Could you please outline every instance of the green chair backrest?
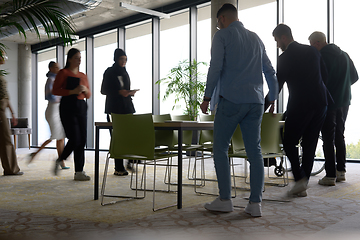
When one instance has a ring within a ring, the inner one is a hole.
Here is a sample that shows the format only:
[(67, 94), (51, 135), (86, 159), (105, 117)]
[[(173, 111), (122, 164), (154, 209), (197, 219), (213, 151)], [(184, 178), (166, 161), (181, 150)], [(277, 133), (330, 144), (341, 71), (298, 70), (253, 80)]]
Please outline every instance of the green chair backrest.
[[(262, 153), (281, 153), (280, 142), (280, 127), (279, 122), (282, 118), (282, 114), (275, 114), (274, 116), (270, 113), (264, 113), (261, 125), (261, 142), (260, 142)], [(238, 125), (232, 137), (231, 142), (232, 152), (240, 151), (245, 149), (241, 131), (240, 126)]]
[(200, 114), (199, 117), (200, 121), (203, 122), (210, 121), (214, 121), (215, 115), (209, 114)]
[[(199, 144), (202, 144), (208, 142), (213, 143), (213, 130), (202, 130), (200, 131)], [(199, 116), (200, 122), (213, 121), (214, 121), (215, 115), (207, 115), (203, 114)]]
[[(172, 147), (177, 144), (173, 142), (174, 137), (174, 131), (166, 130), (155, 130), (155, 145), (156, 147), (163, 146)], [(172, 119), (171, 118), (170, 114), (163, 114), (161, 115), (152, 115), (153, 121), (154, 122), (162, 122), (169, 121)]]
[(241, 151), (245, 149), (244, 142), (242, 137), (242, 133), (239, 124), (238, 124), (233, 135), (231, 139), (231, 146), (232, 150), (231, 152)]
[(116, 114), (112, 113), (112, 120), (113, 130), (110, 147), (110, 158), (119, 158), (142, 159), (154, 159), (155, 135), (154, 126), (151, 114), (141, 114), (137, 115), (127, 114)]
[(281, 153), (280, 142), (280, 127), (279, 122), (282, 118), (282, 114), (276, 114), (274, 115), (270, 113), (264, 113), (261, 126), (261, 145), (262, 153)]
[[(185, 130), (187, 131), (183, 131), (183, 144), (187, 145), (191, 145), (192, 144), (192, 140), (193, 132), (192, 130)], [(190, 116), (188, 115), (171, 115), (171, 120), (176, 121), (191, 121)], [(175, 131), (174, 136), (174, 142), (178, 143), (178, 133), (179, 132)]]

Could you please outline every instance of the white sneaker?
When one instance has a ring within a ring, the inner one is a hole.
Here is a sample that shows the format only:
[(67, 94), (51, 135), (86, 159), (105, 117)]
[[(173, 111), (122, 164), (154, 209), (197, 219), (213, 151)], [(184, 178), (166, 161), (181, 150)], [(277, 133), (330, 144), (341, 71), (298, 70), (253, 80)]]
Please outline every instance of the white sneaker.
[(324, 177), (318, 181), (318, 184), (325, 186), (335, 186), (335, 184), (336, 178), (326, 177), (326, 176)]
[(210, 203), (206, 203), (204, 206), (204, 208), (210, 211), (221, 212), (231, 212), (234, 210), (233, 207), (232, 201), (231, 199), (225, 200), (221, 200), (220, 197), (219, 197), (214, 200), (214, 201)]
[(75, 172), (74, 176), (74, 180), (77, 181), (89, 181), (91, 179), (90, 176), (86, 175), (85, 171), (81, 171), (83, 172)]
[(249, 202), (245, 209), (245, 213), (249, 214), (253, 217), (261, 217), (262, 215), (261, 206), (261, 202), (256, 203), (254, 202)]
[(289, 197), (293, 197), (295, 194), (295, 196), (300, 193), (306, 190), (307, 189), (308, 181), (306, 177), (303, 178), (298, 181), (294, 183), (296, 184), (292, 187), (292, 189), (288, 191), (288, 195)]
[(345, 176), (345, 171), (336, 171), (336, 182), (346, 181)]
[(305, 190), (301, 192), (296, 195), (298, 197), (307, 197), (307, 191)]

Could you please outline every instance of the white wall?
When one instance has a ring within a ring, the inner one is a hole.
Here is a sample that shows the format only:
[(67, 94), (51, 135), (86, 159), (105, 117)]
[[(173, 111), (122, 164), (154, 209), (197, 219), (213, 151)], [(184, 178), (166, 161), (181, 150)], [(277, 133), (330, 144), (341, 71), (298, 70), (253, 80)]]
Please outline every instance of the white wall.
[[(8, 57), (8, 59), (5, 64), (1, 66), (1, 70), (2, 69), (6, 70), (9, 74), (4, 77), (6, 78), (8, 85), (8, 89), (10, 100), (11, 105), (14, 110), (16, 118), (18, 115), (18, 81), (17, 83), (18, 75), (18, 45), (19, 44), (11, 42), (3, 41), (1, 42), (9, 48), (5, 50)], [(11, 117), (10, 113), (8, 110), (7, 113), (8, 117)]]

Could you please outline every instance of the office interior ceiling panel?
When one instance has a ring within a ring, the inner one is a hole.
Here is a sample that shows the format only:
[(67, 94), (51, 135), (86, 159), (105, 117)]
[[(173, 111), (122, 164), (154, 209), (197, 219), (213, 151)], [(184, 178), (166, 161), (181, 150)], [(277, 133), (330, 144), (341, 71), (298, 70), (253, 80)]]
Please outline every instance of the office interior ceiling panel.
[[(76, 27), (76, 31), (81, 31), (98, 26), (117, 20), (125, 18), (133, 15), (138, 14), (137, 12), (122, 8), (119, 5), (120, 1), (140, 7), (151, 9), (161, 8), (161, 7), (180, 1), (178, 0), (103, 0), (98, 6), (91, 10), (89, 10), (73, 15), (72, 16), (74, 23)], [(42, 41), (47, 41), (48, 39), (45, 33), (43, 33), (40, 41), (35, 34), (30, 31), (26, 31), (27, 36), (26, 40), (18, 34), (12, 35), (5, 38), (1, 39), (1, 41), (7, 41), (19, 43), (34, 44), (38, 43)], [(9, 0), (0, 0), (0, 6), (2, 2), (3, 3)]]

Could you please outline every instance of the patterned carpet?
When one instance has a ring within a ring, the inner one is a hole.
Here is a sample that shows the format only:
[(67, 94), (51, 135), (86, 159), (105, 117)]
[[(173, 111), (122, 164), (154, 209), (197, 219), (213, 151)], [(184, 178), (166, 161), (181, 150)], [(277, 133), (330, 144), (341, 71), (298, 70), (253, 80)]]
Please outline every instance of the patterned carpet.
[[(127, 201), (107, 206), (101, 206), (99, 201), (93, 201), (93, 181), (87, 182), (73, 182), (73, 170), (61, 170), (60, 175), (55, 177), (51, 173), (52, 161), (55, 157), (54, 153), (45, 152), (35, 161), (35, 165), (27, 167), (24, 153), (19, 155), (21, 169), (25, 172), (25, 176), (0, 177), (0, 239), (100, 239), (211, 239), (286, 239), (359, 239), (360, 201), (359, 164), (348, 163), (347, 181), (332, 187), (325, 187), (317, 184), (318, 179), (322, 177), (324, 172), (312, 178), (309, 185), (308, 197), (288, 200), (283, 198), (288, 187), (267, 186), (264, 193), (263, 210), (263, 218), (252, 218), (243, 212), (243, 208), (247, 203), (248, 191), (237, 192), (237, 197), (232, 200), (236, 207), (234, 212), (225, 214), (214, 214), (207, 211), (202, 207), (205, 202), (210, 201), (215, 197), (204, 195), (199, 196), (195, 194), (192, 187), (184, 187), (184, 208), (180, 210), (173, 208), (152, 213), (152, 193), (143, 200)], [(122, 190), (128, 188), (128, 177), (121, 177), (126, 184), (121, 182), (118, 177), (109, 174), (109, 189), (117, 189)], [(175, 202), (176, 194), (157, 193), (157, 203), (160, 207), (170, 202)], [(89, 175), (93, 177), (93, 152), (88, 152), (85, 170)], [(216, 186), (209, 185), (207, 190), (216, 191)], [(67, 163), (73, 169), (70, 159)], [(103, 164), (100, 168), (101, 176), (103, 171)], [(162, 178), (157, 185), (161, 186)]]

